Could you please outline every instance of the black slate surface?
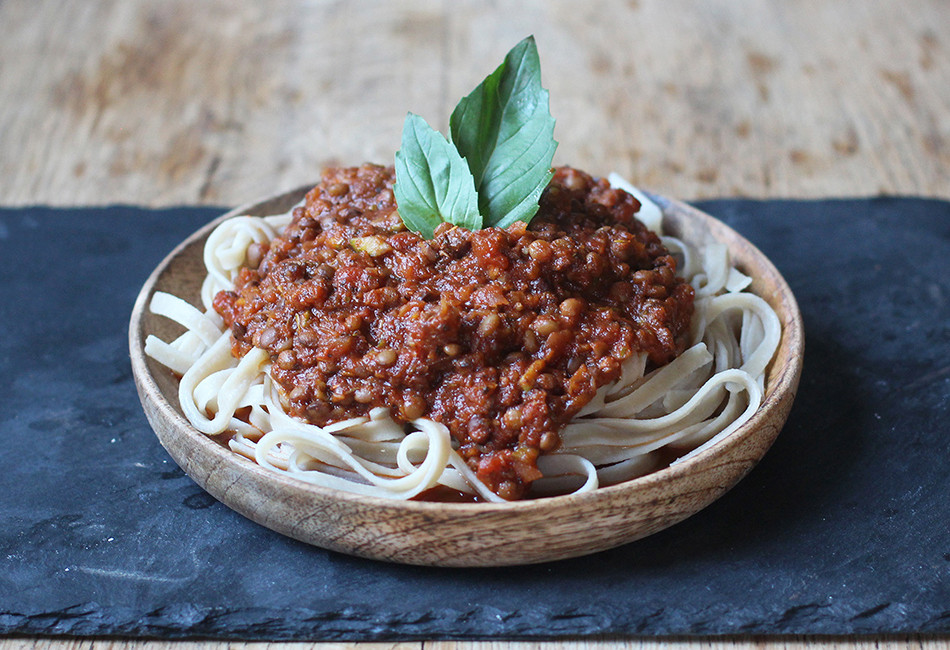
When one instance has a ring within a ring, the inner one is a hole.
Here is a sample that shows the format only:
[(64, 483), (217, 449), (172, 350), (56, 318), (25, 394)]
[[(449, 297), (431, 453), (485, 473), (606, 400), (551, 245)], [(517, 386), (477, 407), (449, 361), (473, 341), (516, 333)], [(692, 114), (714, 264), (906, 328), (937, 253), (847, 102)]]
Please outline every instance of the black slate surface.
[(213, 209), (0, 209), (0, 470), (0, 634), (108, 635), (277, 639), (528, 638), (591, 635), (802, 633), (950, 632), (950, 203), (935, 200), (879, 198), (866, 200), (786, 201), (717, 200), (697, 204), (741, 231), (774, 261), (792, 286), (804, 314), (808, 350), (799, 395), (786, 428), (764, 461), (728, 495), (688, 521), (644, 540), (594, 556), (533, 567), (495, 570), (423, 569), (352, 558), (297, 543), (247, 521), (206, 495), (172, 463), (150, 430), (134, 393), (125, 332), (134, 297), (147, 275), (172, 246), (221, 211)]

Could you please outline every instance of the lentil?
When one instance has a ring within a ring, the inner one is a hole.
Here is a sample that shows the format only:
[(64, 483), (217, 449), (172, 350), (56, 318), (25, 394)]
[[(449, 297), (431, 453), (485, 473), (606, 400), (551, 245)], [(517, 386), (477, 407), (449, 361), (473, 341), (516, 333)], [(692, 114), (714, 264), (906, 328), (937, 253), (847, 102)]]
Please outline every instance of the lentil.
[(365, 165), (327, 170), (282, 235), (248, 253), (248, 266), (241, 271), (234, 291), (219, 292), (213, 303), (231, 329), (233, 354), (241, 357), (252, 344), (267, 350), (275, 361), (270, 371), (291, 414), (320, 425), (367, 413), (375, 406), (388, 406), (397, 422), (426, 417), (446, 424), (466, 461), (488, 487), (506, 499), (522, 498), (539, 475), (538, 454), (558, 449), (560, 428), (577, 414), (600, 387), (619, 379), (622, 362), (633, 353), (646, 352), (651, 368), (667, 363), (685, 347), (692, 310), (693, 290), (675, 275), (675, 260), (635, 216), (640, 206), (635, 198), (568, 166), (557, 170), (529, 227), (522, 223), (472, 232), (442, 223), (429, 241), (403, 227), (393, 204), (393, 168)]

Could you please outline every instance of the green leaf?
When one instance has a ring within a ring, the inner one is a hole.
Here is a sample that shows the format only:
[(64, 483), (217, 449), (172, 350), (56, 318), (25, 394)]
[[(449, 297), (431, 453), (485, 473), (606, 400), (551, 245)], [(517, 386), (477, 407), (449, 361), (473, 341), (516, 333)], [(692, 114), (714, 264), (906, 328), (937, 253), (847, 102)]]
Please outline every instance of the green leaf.
[(420, 116), (409, 113), (405, 120), (400, 150), (395, 155), (396, 182), (393, 188), (400, 216), (407, 227), (428, 239), (432, 239), (435, 228), (443, 221), (474, 230), (482, 228), (482, 218), (478, 209), (478, 199), (472, 175), (466, 163), (452, 144), (443, 136), (427, 124)]
[(505, 227), (519, 220), (528, 222), (537, 211), (539, 197), (552, 176), (551, 163), (558, 143), (553, 139), (554, 119), (549, 112), (549, 93), (541, 86), (540, 63), (534, 37), (527, 37), (510, 51), (502, 64), (471, 93), (459, 102), (450, 119), (451, 138), (460, 154), (465, 158), (472, 173), (479, 198), (479, 209), (486, 225)]

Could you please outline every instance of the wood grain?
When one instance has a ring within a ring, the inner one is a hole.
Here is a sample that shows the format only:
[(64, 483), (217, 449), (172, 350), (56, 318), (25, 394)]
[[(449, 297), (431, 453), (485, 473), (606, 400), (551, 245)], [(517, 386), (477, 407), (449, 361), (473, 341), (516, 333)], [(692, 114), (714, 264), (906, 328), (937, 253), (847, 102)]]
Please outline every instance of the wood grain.
[(205, 241), (218, 223), (233, 216), (280, 214), (298, 203), (307, 187), (239, 207), (204, 227), (174, 250), (146, 281), (133, 308), (129, 336), (133, 375), (146, 415), (164, 447), (188, 475), (213, 496), (241, 514), (280, 533), (314, 545), (364, 557), (427, 566), (498, 566), (545, 562), (594, 553), (653, 534), (696, 513), (726, 492), (762, 458), (781, 430), (796, 394), (802, 367), (804, 335), (800, 312), (788, 285), (768, 259), (731, 228), (692, 207), (660, 197), (665, 231), (694, 246), (715, 240), (728, 246), (733, 264), (753, 279), (749, 289), (769, 302), (781, 322), (782, 336), (766, 377), (762, 404), (749, 420), (716, 445), (688, 460), (627, 482), (586, 493), (509, 503), (434, 503), (376, 498), (316, 486), (267, 470), (215, 442), (192, 427), (179, 405), (177, 377), (144, 354), (144, 343), (149, 334), (169, 342), (179, 334), (173, 323), (147, 310), (155, 291), (165, 291), (197, 305), (206, 273), (202, 259)]
[[(613, 0), (587, 4), (569, 0), (419, 0), (307, 1), (189, 0), (5, 0), (0, 9), (0, 204), (84, 205), (123, 202), (157, 206), (194, 202), (235, 205), (307, 182), (327, 163), (390, 160), (407, 109), (442, 124), (455, 100), (485, 74), (513, 43), (529, 32), (537, 35), (561, 144), (555, 160), (601, 173), (613, 169), (664, 194), (687, 199), (719, 196), (798, 197), (910, 194), (950, 197), (950, 5), (940, 0), (833, 2), (742, 0)], [(557, 646), (694, 649), (831, 647), (859, 649), (883, 647), (948, 649), (947, 639), (914, 637), (812, 638), (635, 639), (616, 643), (576, 642)], [(196, 650), (259, 650), (269, 644), (0, 638), (0, 648)], [(425, 642), (378, 646), (398, 648), (537, 648), (542, 644)], [(352, 644), (281, 644), (286, 648), (343, 648)]]
[(282, 0), (275, 2), (105, 0), (97, 2), (0, 2), (0, 203), (96, 204), (118, 202), (157, 205), (198, 202), (235, 205), (309, 182), (325, 164), (391, 161), (408, 109), (443, 126), (452, 107), (525, 34), (536, 33), (561, 145), (554, 160), (601, 173), (614, 170), (665, 195), (688, 198), (730, 195), (806, 197), (887, 193), (950, 196), (950, 5), (941, 1), (830, 3), (715, 0), (701, 3), (650, 1), (620, 2), (435, 0), (355, 3)]
[(611, 640), (566, 640), (555, 643), (545, 642), (478, 641), (472, 642), (444, 641), (416, 641), (385, 643), (305, 642), (267, 643), (260, 642), (172, 641), (155, 640), (146, 642), (116, 639), (0, 639), (0, 650), (141, 650), (143, 646), (150, 650), (345, 650), (353, 649), (362, 650), (542, 650), (555, 647), (561, 650), (732, 650), (738, 647), (760, 650), (804, 650), (808, 649), (837, 650), (844, 648), (851, 650), (950, 650), (950, 640), (922, 635), (892, 635), (884, 637), (847, 638), (843, 637), (799, 636), (770, 637), (766, 636), (701, 638), (675, 637), (664, 639), (640, 638), (621, 641)]

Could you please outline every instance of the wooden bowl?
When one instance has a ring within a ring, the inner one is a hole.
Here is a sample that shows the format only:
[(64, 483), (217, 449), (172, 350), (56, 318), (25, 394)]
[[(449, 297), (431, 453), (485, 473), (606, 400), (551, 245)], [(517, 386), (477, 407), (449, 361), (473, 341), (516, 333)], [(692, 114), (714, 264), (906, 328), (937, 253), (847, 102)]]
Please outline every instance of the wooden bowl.
[(199, 305), (199, 288), (205, 273), (202, 257), (203, 244), (214, 227), (224, 219), (241, 214), (264, 215), (283, 213), (303, 197), (309, 186), (233, 210), (193, 234), (169, 254), (147, 280), (136, 301), (130, 322), (130, 351), (136, 385), (147, 417), (163, 446), (190, 477), (217, 499), (245, 516), (280, 533), (317, 546), (359, 556), (411, 564), (443, 566), (494, 566), (538, 563), (589, 554), (636, 540), (671, 526), (704, 508), (732, 487), (762, 458), (783, 426), (795, 395), (802, 367), (803, 327), (796, 301), (784, 279), (764, 255), (728, 226), (681, 202), (655, 197), (664, 212), (664, 231), (690, 241), (711, 237), (727, 244), (736, 266), (754, 278), (750, 290), (767, 300), (778, 313), (783, 329), (780, 345), (767, 373), (764, 402), (750, 420), (722, 442), (683, 462), (627, 482), (586, 493), (510, 503), (463, 503), (407, 502), (367, 497), (313, 485), (264, 469), (195, 430), (183, 416), (177, 398), (177, 381), (170, 371), (146, 356), (142, 350), (148, 333), (169, 341), (180, 333), (177, 325), (148, 312), (147, 306), (154, 291), (167, 291)]

